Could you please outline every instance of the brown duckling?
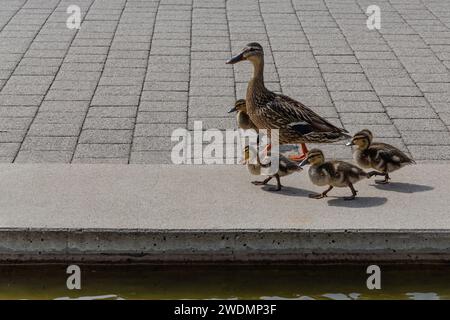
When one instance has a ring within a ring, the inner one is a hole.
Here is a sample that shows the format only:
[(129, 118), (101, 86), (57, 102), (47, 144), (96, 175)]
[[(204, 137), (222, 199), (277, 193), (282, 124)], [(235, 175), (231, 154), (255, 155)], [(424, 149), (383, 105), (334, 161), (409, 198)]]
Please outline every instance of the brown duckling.
[(388, 184), (390, 179), (389, 173), (393, 172), (407, 165), (415, 164), (415, 161), (410, 158), (404, 153), (394, 146), (385, 143), (377, 142), (373, 142), (373, 136), (370, 130), (364, 129), (354, 135), (353, 139), (346, 145), (355, 146), (353, 153), (353, 157), (356, 163), (363, 168), (370, 168), (377, 171), (370, 172), (370, 176), (377, 175), (384, 176), (385, 180), (377, 180), (376, 183), (381, 184)]
[(303, 166), (308, 163), (311, 165), (309, 171), (309, 176), (312, 183), (318, 186), (324, 186), (328, 184), (329, 188), (320, 194), (309, 194), (310, 198), (320, 199), (326, 197), (329, 191), (333, 189), (333, 187), (346, 187), (350, 188), (352, 192), (352, 196), (343, 198), (346, 200), (351, 200), (355, 199), (357, 192), (353, 185), (358, 182), (364, 179), (370, 178), (370, 175), (355, 165), (342, 161), (326, 161), (323, 152), (318, 149), (312, 149), (307, 153), (307, 157), (299, 166)]
[[(266, 185), (271, 179), (275, 177), (277, 181), (277, 187), (272, 191), (280, 191), (282, 187), (280, 177), (283, 177), (292, 174), (292, 173), (302, 171), (302, 169), (297, 162), (291, 160), (284, 156), (279, 153), (279, 164), (278, 171), (274, 175), (268, 176), (265, 180), (261, 181), (252, 181), (252, 184), (257, 185)], [(262, 168), (269, 168), (271, 165), (271, 163), (265, 164), (261, 163), (258, 153), (256, 149), (250, 146), (246, 146), (244, 150), (244, 164), (247, 164), (248, 171), (253, 175), (261, 175), (262, 171)], [(253, 160), (255, 156), (256, 154), (256, 161)]]
[(228, 113), (237, 112), (236, 119), (237, 124), (240, 129), (247, 130), (252, 129), (256, 131), (258, 131), (257, 127), (255, 125), (250, 119), (250, 118), (247, 113), (246, 104), (246, 103), (245, 99), (240, 99), (235, 102), (235, 106), (230, 110), (229, 109)]

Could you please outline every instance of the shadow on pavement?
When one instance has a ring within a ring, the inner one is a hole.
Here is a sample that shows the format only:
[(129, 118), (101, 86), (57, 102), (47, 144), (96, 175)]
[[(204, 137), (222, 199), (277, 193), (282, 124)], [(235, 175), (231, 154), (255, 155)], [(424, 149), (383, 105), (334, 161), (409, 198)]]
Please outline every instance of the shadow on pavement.
[(387, 202), (387, 198), (383, 197), (357, 197), (356, 199), (351, 201), (347, 201), (342, 198), (336, 198), (328, 201), (328, 205), (331, 206), (337, 207), (358, 208), (364, 208), (381, 206)]
[(425, 185), (414, 184), (397, 182), (391, 182), (391, 183), (383, 185), (382, 184), (378, 184), (372, 185), (378, 189), (386, 191), (390, 191), (404, 193), (412, 193), (430, 191), (434, 189), (433, 187)]
[(314, 193), (313, 191), (298, 188), (286, 186), (283, 186), (281, 190), (279, 191), (275, 191), (273, 190), (277, 187), (274, 185), (266, 185), (261, 188), (261, 190), (281, 195), (299, 197), (308, 197), (309, 194)]

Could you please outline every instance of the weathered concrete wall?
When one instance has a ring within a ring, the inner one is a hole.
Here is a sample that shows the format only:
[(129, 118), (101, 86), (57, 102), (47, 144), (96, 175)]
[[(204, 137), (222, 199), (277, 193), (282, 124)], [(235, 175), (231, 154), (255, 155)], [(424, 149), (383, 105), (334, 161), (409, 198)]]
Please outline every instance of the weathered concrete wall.
[(309, 262), (390, 261), (432, 261), (439, 262), (450, 261), (450, 232), (446, 231), (349, 231), (341, 230), (319, 231), (297, 230), (242, 230), (238, 231), (218, 230), (160, 231), (116, 230), (44, 230), (40, 231), (20, 230), (1, 230), (0, 235), (0, 260), (4, 262), (13, 261), (67, 261), (109, 261), (122, 262), (133, 261), (162, 262), (213, 262), (226, 261)]

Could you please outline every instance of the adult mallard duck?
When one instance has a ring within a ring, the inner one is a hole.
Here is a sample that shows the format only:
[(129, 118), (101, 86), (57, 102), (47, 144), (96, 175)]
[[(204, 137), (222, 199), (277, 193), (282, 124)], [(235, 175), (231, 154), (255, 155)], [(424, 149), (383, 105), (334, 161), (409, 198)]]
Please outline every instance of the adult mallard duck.
[(303, 159), (307, 153), (307, 149), (304, 143), (330, 143), (351, 138), (345, 129), (338, 128), (301, 103), (287, 96), (281, 94), (277, 94), (267, 89), (264, 83), (264, 54), (262, 46), (257, 43), (249, 43), (240, 53), (227, 61), (227, 64), (233, 64), (247, 60), (253, 64), (253, 76), (248, 84), (246, 96), (247, 110), (249, 117), (258, 129), (267, 129), (270, 136), (270, 129), (279, 129), (279, 144), (301, 144), (303, 153), (297, 160)]
[(380, 175), (386, 178), (383, 180), (376, 180), (375, 182), (379, 184), (388, 184), (390, 179), (389, 174), (407, 165), (415, 164), (415, 161), (411, 159), (405, 154), (394, 146), (385, 143), (377, 142), (373, 142), (373, 136), (370, 130), (365, 129), (355, 134), (351, 141), (346, 145), (355, 146), (353, 153), (354, 161), (360, 166), (364, 168), (371, 168), (377, 171), (371, 172), (372, 175)]
[[(277, 187), (272, 191), (280, 191), (282, 187), (280, 178), (302, 170), (298, 163), (289, 159), (283, 155), (279, 154), (279, 164), (277, 173), (269, 176), (263, 181), (252, 181), (252, 184), (257, 185), (266, 185), (271, 179), (276, 178), (277, 182)], [(246, 164), (249, 172), (253, 175), (262, 175), (262, 168), (267, 168), (271, 166), (271, 163), (265, 164), (261, 163), (258, 153), (256, 149), (250, 146), (246, 146), (244, 150), (244, 159), (243, 164)]]
[(240, 129), (247, 130), (252, 129), (256, 131), (258, 131), (256, 126), (255, 125), (250, 119), (250, 118), (247, 113), (246, 105), (246, 101), (244, 99), (240, 99), (235, 102), (235, 106), (231, 109), (227, 113), (237, 112), (236, 119), (237, 124)]
[(344, 198), (346, 200), (351, 200), (355, 199), (357, 192), (353, 185), (362, 180), (371, 177), (371, 174), (352, 164), (342, 161), (326, 161), (323, 152), (318, 149), (313, 149), (308, 152), (306, 159), (299, 166), (303, 166), (308, 163), (312, 165), (309, 170), (309, 176), (312, 183), (318, 186), (324, 186), (328, 184), (329, 188), (320, 194), (311, 194), (310, 198), (320, 199), (326, 197), (328, 192), (334, 188), (332, 187), (346, 187), (350, 188), (352, 192), (352, 196)]

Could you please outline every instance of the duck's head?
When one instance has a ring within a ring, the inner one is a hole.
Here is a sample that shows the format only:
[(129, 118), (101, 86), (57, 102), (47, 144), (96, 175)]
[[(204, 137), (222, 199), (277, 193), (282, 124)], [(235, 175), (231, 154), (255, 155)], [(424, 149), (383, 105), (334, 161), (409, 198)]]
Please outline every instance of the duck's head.
[(246, 112), (246, 103), (245, 99), (240, 99), (235, 102), (235, 106), (231, 109), (228, 112), (228, 113), (237, 112), (241, 111)]
[(354, 135), (351, 141), (346, 145), (351, 146), (356, 146), (357, 149), (363, 150), (367, 149), (371, 144), (372, 142), (373, 136), (370, 130), (366, 129), (364, 129)]
[(259, 43), (253, 42), (248, 44), (243, 48), (241, 52), (230, 59), (225, 63), (230, 64), (234, 64), (239, 62), (242, 61), (248, 60), (254, 63), (257, 62), (261, 61), (264, 55), (263, 49), (261, 45)]
[(320, 165), (324, 163), (325, 162), (325, 158), (323, 153), (321, 150), (317, 149), (311, 149), (307, 154), (306, 159), (301, 162), (299, 166), (302, 167), (308, 163), (314, 166), (315, 165)]

